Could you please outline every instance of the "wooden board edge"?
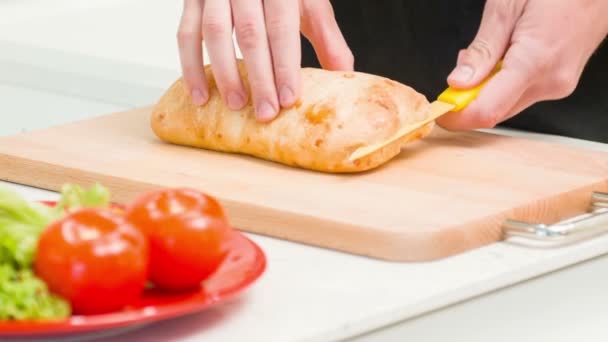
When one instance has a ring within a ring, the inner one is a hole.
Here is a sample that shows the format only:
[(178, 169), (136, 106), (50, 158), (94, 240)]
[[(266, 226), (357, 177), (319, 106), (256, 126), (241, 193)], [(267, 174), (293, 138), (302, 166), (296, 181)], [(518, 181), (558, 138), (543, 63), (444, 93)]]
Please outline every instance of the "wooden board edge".
[[(570, 191), (566, 197), (568, 203), (557, 203), (564, 200), (556, 197), (540, 199), (533, 204), (507, 211), (499, 215), (481, 219), (475, 222), (468, 222), (466, 226), (455, 225), (440, 233), (435, 231), (421, 232), (374, 232), (366, 227), (356, 226), (339, 222), (332, 222), (306, 215), (291, 213), (295, 222), (285, 222), (277, 218), (272, 209), (259, 204), (244, 203), (217, 197), (225, 208), (233, 226), (242, 231), (298, 243), (381, 260), (397, 262), (417, 262), (432, 261), (449, 257), (501, 241), (503, 237), (501, 226), (504, 219), (518, 219), (528, 212), (544, 213), (537, 220), (553, 221), (564, 219), (583, 212), (588, 204), (592, 190), (608, 191), (608, 178), (595, 184)], [(74, 182), (85, 186), (98, 182), (109, 188), (115, 201), (122, 203), (127, 203), (140, 193), (159, 188), (156, 185), (98, 173), (88, 173), (60, 165), (40, 162), (0, 153), (0, 164), (5, 166), (0, 171), (0, 180), (31, 186), (57, 192), (65, 182)], [(260, 217), (265, 217), (265, 221), (270, 223), (264, 227), (259, 227), (256, 223)], [(46, 173), (45, 177), (31, 177), (31, 173)], [(564, 210), (547, 210), (557, 206), (568, 209)], [(471, 239), (468, 235), (477, 236)]]
[[(506, 237), (503, 230), (503, 223), (507, 220), (515, 220), (532, 223), (552, 224), (589, 212), (592, 202), (593, 191), (608, 192), (608, 175), (603, 179), (599, 179), (595, 183), (579, 187), (560, 194), (556, 194), (537, 199), (532, 203), (524, 205), (472, 222), (467, 222), (466, 226), (461, 224), (446, 228), (442, 233), (429, 234), (428, 238), (433, 240), (442, 242), (442, 247), (437, 249), (443, 250), (445, 255), (438, 254), (429, 256), (429, 260), (439, 259), (448, 256), (459, 254), (467, 250), (479, 248), (493, 243), (505, 241)], [(428, 247), (430, 243), (420, 243)]]
[[(228, 216), (233, 226), (242, 231), (317, 247), (378, 259), (393, 261), (405, 261), (416, 260), (417, 256), (401, 252), (404, 246), (394, 247), (394, 234), (378, 234), (362, 227), (358, 227), (340, 222), (331, 222), (310, 216), (293, 213), (295, 223), (287, 223), (280, 220), (272, 220), (275, 215), (273, 209), (260, 205), (239, 202), (218, 197)], [(73, 168), (46, 162), (35, 161), (25, 158), (0, 153), (0, 164), (5, 165), (0, 171), (0, 180), (52, 191), (59, 191), (62, 185), (69, 182), (89, 186), (96, 182), (101, 183), (111, 191), (113, 201), (124, 204), (130, 201), (143, 192), (158, 189), (156, 185), (93, 172), (83, 172)], [(260, 216), (266, 216), (267, 221), (272, 223), (264, 227), (257, 227), (256, 222)], [(44, 173), (46, 177), (32, 177), (31, 173)], [(384, 245), (388, 248), (377, 248)]]

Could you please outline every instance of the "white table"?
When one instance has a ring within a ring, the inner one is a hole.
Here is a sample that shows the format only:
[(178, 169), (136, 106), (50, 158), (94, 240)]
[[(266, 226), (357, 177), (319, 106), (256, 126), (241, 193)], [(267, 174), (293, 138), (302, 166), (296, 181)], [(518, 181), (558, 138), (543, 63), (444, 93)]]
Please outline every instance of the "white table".
[[(153, 325), (120, 336), (126, 341), (328, 341), (347, 339), (362, 341), (407, 340), (443, 341), (448, 339), (465, 341), (568, 340), (603, 341), (608, 332), (605, 322), (608, 284), (608, 235), (566, 248), (543, 250), (529, 249), (502, 242), (434, 263), (407, 264), (389, 263), (249, 234), (268, 254), (268, 270), (256, 284), (234, 302), (193, 316)], [(174, 39), (181, 6), (173, 1), (64, 1), (20, 0), (0, 3), (0, 98), (3, 104), (1, 134), (10, 134), (152, 103), (180, 73)], [(504, 131), (504, 133), (608, 150), (607, 146), (570, 139)], [(30, 199), (53, 199), (56, 193), (9, 184)], [(106, 341), (117, 341), (117, 337), (108, 337)]]

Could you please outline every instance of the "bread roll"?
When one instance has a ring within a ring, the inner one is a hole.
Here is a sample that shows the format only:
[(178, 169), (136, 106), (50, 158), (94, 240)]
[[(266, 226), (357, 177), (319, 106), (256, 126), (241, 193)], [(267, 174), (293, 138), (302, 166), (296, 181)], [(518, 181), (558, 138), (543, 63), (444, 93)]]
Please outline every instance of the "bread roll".
[[(396, 133), (402, 126), (418, 122), (426, 117), (425, 108), (428, 104), (426, 98), (412, 88), (386, 78), (359, 72), (342, 72), (311, 68), (301, 68), (302, 82), (302, 94), (295, 106), (281, 111), (276, 119), (267, 123), (256, 122), (252, 100), (241, 110), (232, 111), (223, 102), (216, 87), (210, 66), (204, 66), (204, 70), (210, 87), (210, 99), (204, 106), (197, 106), (192, 103), (182, 78), (178, 79), (162, 96), (153, 109), (151, 116), (151, 126), (155, 134), (165, 142), (216, 151), (243, 154), (296, 167), (331, 173), (349, 173), (370, 170), (387, 162), (397, 155), (404, 144), (428, 136), (433, 126), (433, 122), (369, 155), (354, 161), (349, 161), (350, 154), (360, 146), (385, 141)], [(240, 72), (248, 91), (247, 73), (243, 63), (239, 61)]]

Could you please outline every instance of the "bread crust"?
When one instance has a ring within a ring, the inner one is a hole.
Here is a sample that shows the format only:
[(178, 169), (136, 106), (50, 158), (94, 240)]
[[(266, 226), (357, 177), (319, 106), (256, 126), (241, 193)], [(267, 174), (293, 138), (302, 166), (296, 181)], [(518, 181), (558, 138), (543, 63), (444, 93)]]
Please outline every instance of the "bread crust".
[[(356, 161), (349, 161), (349, 155), (360, 146), (385, 141), (394, 135), (402, 126), (421, 121), (426, 117), (427, 98), (410, 87), (383, 77), (357, 72), (330, 71), (316, 68), (301, 68), (302, 94), (298, 102), (293, 107), (281, 110), (277, 118), (268, 123), (256, 122), (251, 101), (241, 110), (232, 111), (225, 105), (218, 92), (211, 68), (208, 64), (203, 68), (209, 85), (210, 99), (204, 106), (197, 106), (192, 103), (182, 78), (177, 79), (153, 107), (151, 115), (151, 127), (156, 136), (164, 141), (175, 144), (223, 152), (244, 154), (296, 167), (331, 173), (347, 173), (367, 171), (386, 163), (400, 153), (403, 145), (428, 136), (435, 124), (431, 122), (402, 138)], [(248, 91), (247, 71), (243, 63), (239, 61), (239, 71)]]

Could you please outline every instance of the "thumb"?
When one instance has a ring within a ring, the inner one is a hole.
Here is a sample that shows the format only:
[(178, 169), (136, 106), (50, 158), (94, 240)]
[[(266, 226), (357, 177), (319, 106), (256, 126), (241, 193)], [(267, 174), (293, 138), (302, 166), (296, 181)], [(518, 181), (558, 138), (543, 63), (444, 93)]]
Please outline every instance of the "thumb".
[(459, 52), (456, 67), (449, 75), (447, 81), (451, 87), (468, 89), (476, 86), (487, 77), (501, 58), (509, 44), (512, 33), (519, 18), (523, 12), (525, 1), (488, 0), (485, 5), (483, 14), (479, 29), (474, 39), (467, 48)]

